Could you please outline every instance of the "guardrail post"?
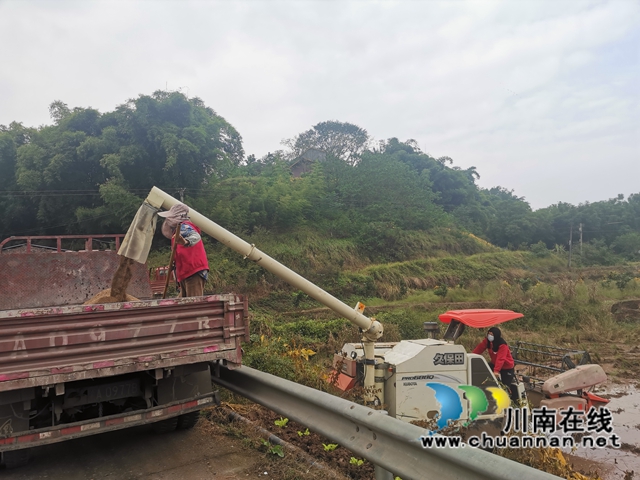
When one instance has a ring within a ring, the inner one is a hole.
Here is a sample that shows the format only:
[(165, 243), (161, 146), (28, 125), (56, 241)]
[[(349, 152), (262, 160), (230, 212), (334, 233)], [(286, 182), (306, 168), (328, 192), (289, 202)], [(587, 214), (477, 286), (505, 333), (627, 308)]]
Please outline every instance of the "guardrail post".
[[(382, 467), (378, 465), (374, 464), (375, 480), (394, 480), (394, 477), (392, 473)], [(388, 415), (388, 411), (384, 410), (381, 410), (378, 412), (382, 415)]]
[(394, 477), (392, 473), (388, 471), (377, 465), (374, 465), (375, 479), (376, 480), (394, 480)]

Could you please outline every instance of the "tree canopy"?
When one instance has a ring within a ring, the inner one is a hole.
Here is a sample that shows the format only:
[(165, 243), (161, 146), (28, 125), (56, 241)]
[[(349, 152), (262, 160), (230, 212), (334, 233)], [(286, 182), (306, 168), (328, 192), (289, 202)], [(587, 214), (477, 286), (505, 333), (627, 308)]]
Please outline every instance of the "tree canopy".
[[(180, 93), (157, 91), (152, 96), (142, 95), (118, 107), (115, 111), (102, 114), (91, 108), (70, 108), (61, 101), (53, 102), (49, 108), (54, 125), (33, 129), (14, 123), (0, 130), (0, 165), (5, 207), (0, 222), (3, 231), (23, 230), (28, 226), (40, 231), (59, 231), (56, 226), (79, 222), (73, 229), (122, 229), (141, 202), (140, 194), (145, 193), (154, 185), (173, 191), (180, 189), (198, 190), (217, 178), (223, 178), (242, 161), (244, 154), (240, 135), (229, 123), (196, 98), (189, 99)], [(14, 198), (7, 197), (9, 192), (16, 192)]]
[[(571, 228), (576, 242), (581, 228), (586, 262), (601, 263), (640, 259), (640, 193), (576, 206), (562, 202), (533, 212), (526, 200), (505, 187), (481, 188), (475, 182), (480, 177), (475, 167), (460, 169), (450, 157), (435, 158), (421, 151), (415, 140), (388, 139), (373, 145), (366, 130), (356, 125), (335, 121), (322, 122), (283, 142), (290, 150), (275, 152), (258, 159), (253, 154), (245, 158), (240, 134), (223, 118), (197, 98), (188, 98), (180, 93), (159, 91), (130, 100), (105, 114), (91, 108), (71, 108), (59, 100), (49, 105), (53, 124), (32, 129), (16, 122), (0, 127), (0, 237), (31, 234), (110, 233), (125, 231), (144, 197), (154, 184), (176, 196), (184, 195), (187, 203), (233, 231), (251, 234), (256, 228), (284, 232), (310, 226), (336, 236), (362, 238), (361, 244), (375, 249), (394, 244), (401, 232), (445, 226), (466, 230), (501, 247), (548, 249), (566, 247)], [(326, 157), (314, 163), (312, 171), (297, 179), (291, 175), (290, 164), (309, 147), (326, 151)]]
[(367, 131), (353, 124), (336, 121), (326, 121), (317, 124), (310, 129), (290, 139), (286, 139), (282, 143), (290, 149), (290, 157), (294, 158), (298, 157), (311, 148), (316, 148), (325, 152), (329, 155), (343, 160), (352, 165), (354, 165), (368, 146), (370, 139)]

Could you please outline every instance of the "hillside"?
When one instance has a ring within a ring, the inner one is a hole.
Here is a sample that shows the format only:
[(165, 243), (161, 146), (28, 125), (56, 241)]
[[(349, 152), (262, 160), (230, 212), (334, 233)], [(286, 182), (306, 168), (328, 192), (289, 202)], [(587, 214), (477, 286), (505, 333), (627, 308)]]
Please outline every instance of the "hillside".
[[(476, 183), (481, 174), (475, 167), (459, 168), (449, 156), (436, 158), (421, 150), (414, 140), (399, 141), (396, 137), (374, 143), (364, 128), (339, 121), (322, 122), (282, 143), (287, 147), (260, 158), (245, 154), (240, 132), (198, 98), (189, 98), (178, 92), (157, 91), (125, 102), (113, 111), (103, 113), (91, 108), (70, 108), (61, 101), (52, 102), (50, 110), (54, 124), (32, 128), (15, 122), (0, 128), (0, 239), (11, 235), (112, 233), (125, 231), (146, 194), (156, 185), (237, 234), (255, 237), (300, 238), (303, 245), (317, 245), (320, 258), (345, 248), (375, 263), (402, 262), (426, 257), (440, 245), (449, 254), (477, 253), (468, 233), (506, 250), (532, 251), (540, 256), (571, 250), (577, 266), (613, 265), (640, 260), (640, 194), (577, 205), (559, 203), (533, 212), (528, 202), (504, 185), (481, 189)], [(294, 244), (277, 240), (274, 252), (296, 257)], [(300, 257), (314, 265), (314, 251)], [(351, 254), (340, 255), (349, 271)], [(289, 253), (277, 245), (288, 245)]]

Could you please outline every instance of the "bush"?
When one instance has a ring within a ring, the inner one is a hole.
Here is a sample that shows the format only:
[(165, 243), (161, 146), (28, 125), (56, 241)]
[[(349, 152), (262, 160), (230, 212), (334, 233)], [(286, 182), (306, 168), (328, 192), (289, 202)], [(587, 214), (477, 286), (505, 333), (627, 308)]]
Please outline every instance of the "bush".
[(440, 285), (434, 288), (434, 294), (442, 298), (445, 298), (448, 292), (448, 289), (446, 285)]
[(272, 327), (274, 336), (280, 335), (289, 338), (295, 334), (310, 342), (326, 342), (330, 334), (337, 333), (352, 325), (347, 319), (336, 319), (328, 321), (308, 320), (303, 320), (275, 325)]
[(400, 248), (401, 238), (404, 232), (397, 227), (393, 222), (371, 222), (362, 227), (356, 241), (363, 253), (369, 257), (371, 261), (377, 262), (380, 261), (400, 261), (404, 256)]
[(633, 274), (626, 272), (616, 272), (614, 273), (609, 273), (606, 279), (603, 283), (607, 286), (609, 286), (611, 282), (614, 282), (617, 288), (622, 292), (627, 286), (634, 278)]
[[(583, 265), (614, 265), (619, 263), (620, 259), (606, 244), (603, 240), (593, 240), (583, 245), (583, 256), (582, 261)], [(574, 258), (579, 258), (574, 252)]]
[(640, 259), (640, 233), (630, 232), (617, 237), (612, 245), (612, 249), (617, 253), (622, 255), (629, 260), (636, 260)]
[(551, 255), (551, 253), (547, 248), (546, 244), (544, 242), (540, 241), (539, 242), (531, 246), (530, 249), (531, 251), (536, 257), (541, 258), (547, 257)]
[(252, 368), (292, 381), (297, 381), (296, 366), (294, 360), (289, 357), (283, 356), (284, 350), (284, 346), (283, 342), (272, 342), (268, 344), (261, 344), (248, 346), (243, 357), (243, 364)]
[(427, 315), (423, 311), (403, 310), (398, 310), (390, 312), (383, 312), (375, 316), (383, 325), (392, 325), (397, 328), (400, 338), (405, 340), (412, 339), (417, 339), (424, 338), (425, 334), (423, 328), (423, 324), (426, 320)]

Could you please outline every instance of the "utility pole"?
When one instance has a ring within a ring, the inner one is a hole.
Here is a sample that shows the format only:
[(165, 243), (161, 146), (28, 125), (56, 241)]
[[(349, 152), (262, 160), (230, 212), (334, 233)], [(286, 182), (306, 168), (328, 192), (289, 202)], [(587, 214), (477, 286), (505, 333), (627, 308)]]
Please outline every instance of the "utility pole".
[(570, 232), (569, 245), (569, 253), (568, 264), (568, 268), (571, 268), (571, 264), (572, 248), (572, 232), (573, 226), (571, 222)]
[(582, 253), (583, 235), (583, 225), (581, 222), (579, 227), (580, 237), (580, 259), (582, 263)]

